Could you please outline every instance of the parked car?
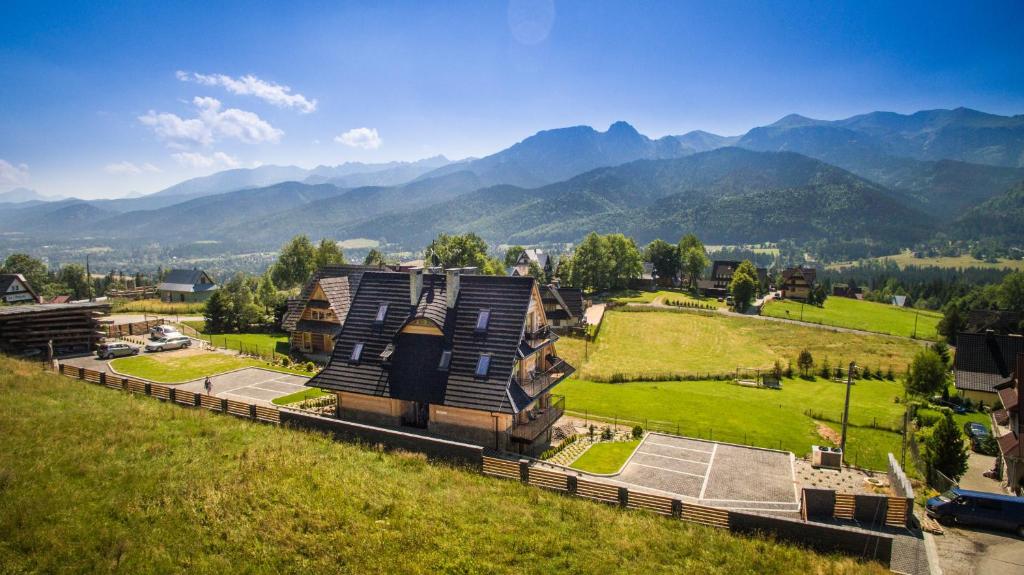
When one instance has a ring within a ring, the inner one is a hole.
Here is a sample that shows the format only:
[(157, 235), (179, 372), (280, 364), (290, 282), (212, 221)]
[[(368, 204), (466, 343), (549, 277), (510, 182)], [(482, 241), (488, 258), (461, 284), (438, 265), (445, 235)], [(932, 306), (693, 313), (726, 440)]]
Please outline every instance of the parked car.
[(977, 452), (981, 451), (981, 447), (984, 440), (990, 435), (988, 430), (983, 424), (976, 422), (969, 422), (964, 424), (964, 433), (970, 440), (972, 449)]
[(926, 511), (929, 516), (935, 518), (944, 525), (963, 525), (1011, 531), (1016, 532), (1019, 536), (1024, 537), (1024, 497), (1014, 497), (1006, 495), (964, 490), (955, 488), (927, 501)]
[(149, 331), (150, 335), (150, 338), (156, 340), (161, 338), (177, 336), (181, 335), (176, 327), (164, 324), (152, 327)]
[(190, 338), (180, 335), (161, 338), (147, 344), (145, 348), (147, 352), (165, 351), (190, 347), (192, 342)]
[(123, 357), (139, 354), (139, 348), (125, 343), (106, 343), (99, 345), (96, 354), (99, 359), (112, 359), (116, 357)]
[(930, 402), (935, 405), (947, 407), (957, 414), (963, 414), (967, 413), (967, 409), (963, 406), (950, 400), (943, 399), (942, 396), (935, 396), (931, 398)]

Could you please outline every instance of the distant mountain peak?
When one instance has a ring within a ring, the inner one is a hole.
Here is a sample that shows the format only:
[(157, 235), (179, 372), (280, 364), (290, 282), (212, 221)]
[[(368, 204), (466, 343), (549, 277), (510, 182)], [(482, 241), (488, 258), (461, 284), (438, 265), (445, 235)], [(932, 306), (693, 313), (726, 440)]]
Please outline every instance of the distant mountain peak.
[(632, 125), (625, 121), (619, 120), (610, 125), (606, 133), (612, 135), (622, 135), (639, 136), (640, 134)]
[(781, 119), (770, 125), (772, 127), (780, 127), (789, 128), (817, 124), (821, 122), (821, 121), (810, 118), (794, 113), (782, 117)]

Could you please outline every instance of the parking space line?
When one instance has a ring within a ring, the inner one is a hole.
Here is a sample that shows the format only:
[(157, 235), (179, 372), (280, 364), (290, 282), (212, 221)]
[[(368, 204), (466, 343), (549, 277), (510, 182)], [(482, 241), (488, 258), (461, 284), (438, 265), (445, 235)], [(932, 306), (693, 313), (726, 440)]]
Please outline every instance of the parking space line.
[(716, 442), (713, 447), (709, 461), (707, 465), (707, 469), (704, 478), (701, 490), (699, 496), (700, 499), (703, 499), (708, 483), (718, 445)]
[(705, 462), (681, 458), (662, 455), (646, 452), (641, 452), (642, 455), (652, 456), (686, 462), (698, 464), (708, 466), (709, 462)]
[[(707, 453), (709, 454), (714, 452), (712, 451), (708, 451), (690, 448), (677, 446), (665, 443), (649, 442), (652, 445), (656, 445), (668, 447), (678, 449), (692, 451), (703, 453)], [(718, 447), (716, 443), (715, 448)]]
[(668, 472), (696, 477), (705, 477), (705, 475), (673, 470), (661, 467), (643, 464), (636, 462), (631, 463), (635, 465)]

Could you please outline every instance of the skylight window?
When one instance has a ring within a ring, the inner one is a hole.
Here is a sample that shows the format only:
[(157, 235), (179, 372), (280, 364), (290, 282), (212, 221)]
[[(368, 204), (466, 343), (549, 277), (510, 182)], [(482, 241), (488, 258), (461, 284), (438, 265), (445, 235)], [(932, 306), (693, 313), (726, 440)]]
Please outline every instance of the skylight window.
[(488, 326), (490, 315), (490, 309), (481, 309), (478, 314), (478, 315), (475, 327), (475, 332), (486, 332)]
[(383, 323), (386, 317), (388, 309), (388, 303), (380, 303), (377, 313), (375, 317), (375, 323)]
[(439, 363), (438, 368), (439, 371), (448, 371), (450, 367), (452, 352), (451, 350), (443, 350)]
[(488, 373), (491, 356), (490, 354), (481, 354), (476, 367), (475, 374), (478, 377), (486, 377)]
[(381, 352), (380, 357), (382, 362), (386, 363), (390, 362), (391, 358), (393, 355), (395, 348), (394, 343), (389, 343), (385, 348), (383, 352)]
[(353, 347), (352, 352), (350, 356), (350, 362), (354, 363), (358, 363), (360, 361), (362, 353), (364, 346), (364, 342), (356, 342)]

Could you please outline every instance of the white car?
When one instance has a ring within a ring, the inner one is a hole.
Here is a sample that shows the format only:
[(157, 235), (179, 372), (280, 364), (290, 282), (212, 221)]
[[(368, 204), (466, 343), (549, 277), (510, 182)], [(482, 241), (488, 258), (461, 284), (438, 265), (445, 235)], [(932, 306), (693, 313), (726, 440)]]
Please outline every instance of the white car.
[(147, 344), (145, 348), (147, 352), (165, 351), (190, 347), (192, 342), (190, 338), (180, 335), (161, 338)]
[(152, 327), (149, 331), (151, 339), (156, 340), (163, 338), (181, 336), (177, 328), (171, 325), (164, 324)]

